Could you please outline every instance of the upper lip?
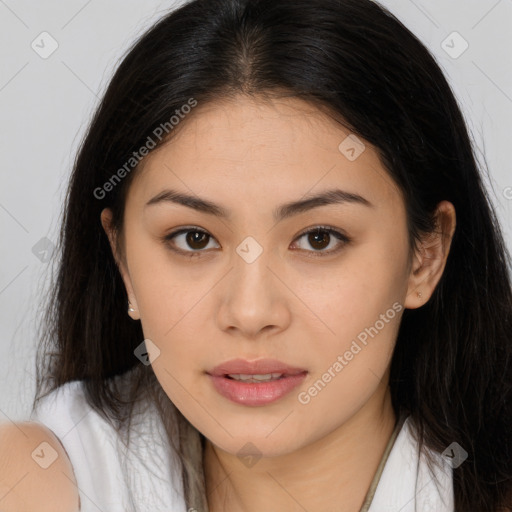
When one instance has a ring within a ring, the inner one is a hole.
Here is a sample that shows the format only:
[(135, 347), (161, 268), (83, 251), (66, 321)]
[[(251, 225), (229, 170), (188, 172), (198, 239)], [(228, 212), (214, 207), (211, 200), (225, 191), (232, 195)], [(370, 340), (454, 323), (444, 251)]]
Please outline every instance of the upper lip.
[(303, 368), (293, 367), (274, 359), (262, 359), (254, 361), (249, 361), (242, 359), (235, 359), (226, 361), (216, 366), (210, 371), (206, 372), (209, 374), (215, 376), (222, 376), (232, 374), (259, 375), (274, 373), (279, 373), (287, 375), (293, 375), (305, 372), (307, 371)]

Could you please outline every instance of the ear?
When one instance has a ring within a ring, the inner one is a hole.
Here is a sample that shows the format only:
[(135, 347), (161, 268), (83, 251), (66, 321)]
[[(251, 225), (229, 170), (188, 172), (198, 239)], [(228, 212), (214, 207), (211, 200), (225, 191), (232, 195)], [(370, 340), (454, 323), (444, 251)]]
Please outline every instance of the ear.
[(112, 226), (112, 211), (108, 208), (104, 208), (101, 213), (101, 223), (109, 241), (113, 256), (115, 260), (123, 280), (132, 311), (126, 306), (130, 317), (135, 320), (139, 320), (140, 318), (139, 312), (132, 284), (127, 267), (126, 263), (123, 258), (122, 259), (118, 253), (117, 242), (117, 237), (115, 231)]
[(417, 248), (413, 257), (413, 262), (409, 279), (407, 294), (404, 307), (408, 309), (415, 309), (428, 302), (442, 276), (448, 256), (456, 226), (456, 214), (454, 206), (449, 201), (442, 201), (437, 205), (436, 214), (436, 230), (426, 235)]

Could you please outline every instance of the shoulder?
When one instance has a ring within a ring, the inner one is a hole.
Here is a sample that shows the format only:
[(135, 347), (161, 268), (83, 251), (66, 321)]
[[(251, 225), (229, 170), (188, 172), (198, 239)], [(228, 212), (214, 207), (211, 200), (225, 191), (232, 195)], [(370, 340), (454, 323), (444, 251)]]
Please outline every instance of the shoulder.
[[(58, 437), (72, 463), (86, 465), (86, 471), (95, 467), (101, 468), (105, 462), (111, 460), (113, 453), (117, 448), (117, 434), (114, 428), (106, 418), (90, 405), (87, 399), (84, 381), (71, 381), (55, 389), (39, 399), (31, 413), (29, 420), (43, 425)], [(102, 448), (93, 455), (93, 448)], [(77, 466), (74, 471), (82, 472)], [(81, 478), (77, 475), (80, 483)]]
[(73, 512), (79, 510), (79, 497), (73, 468), (65, 450), (60, 441), (51, 430), (42, 424), (31, 422), (8, 423), (2, 422), (0, 426), (0, 496), (2, 496), (2, 511), (9, 512), (16, 512), (22, 510), (30, 510), (62, 512)]
[(72, 465), (78, 488), (78, 493), (83, 503), (105, 504), (116, 498), (121, 500), (126, 494), (127, 490), (122, 477), (121, 459), (122, 453), (119, 436), (113, 425), (88, 402), (86, 395), (85, 382), (76, 380), (66, 383), (40, 398), (37, 402), (30, 416), (29, 420), (42, 425), (58, 439)]
[(116, 432), (112, 425), (96, 410), (87, 401), (84, 381), (70, 381), (40, 398), (37, 402), (30, 416), (30, 420), (44, 425), (52, 431), (61, 441), (72, 461), (76, 451), (80, 453), (84, 443), (91, 445), (97, 442), (115, 444)]
[[(95, 506), (104, 510), (132, 510), (135, 503), (138, 511), (143, 512), (158, 510), (182, 510), (184, 506), (180, 461), (172, 453), (162, 422), (152, 402), (145, 400), (136, 400), (133, 404), (123, 396), (119, 406), (134, 405), (129, 423), (121, 428), (116, 421), (112, 422), (87, 400), (86, 383), (78, 380), (66, 383), (40, 399), (31, 414), (30, 420), (42, 423), (56, 435), (61, 442), (72, 464), (77, 483), (79, 495), (83, 506)], [(119, 376), (119, 389), (123, 390), (130, 374)]]

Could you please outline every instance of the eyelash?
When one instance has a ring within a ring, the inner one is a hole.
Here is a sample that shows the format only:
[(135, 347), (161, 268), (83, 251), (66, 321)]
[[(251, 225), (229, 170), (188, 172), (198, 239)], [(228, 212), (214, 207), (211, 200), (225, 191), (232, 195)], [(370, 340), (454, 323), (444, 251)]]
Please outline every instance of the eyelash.
[[(326, 251), (324, 250), (302, 250), (311, 253), (307, 257), (323, 257), (334, 254), (342, 250), (345, 245), (351, 242), (351, 239), (330, 226), (316, 226), (301, 233), (296, 237), (294, 241), (299, 239), (307, 235), (319, 232), (322, 233), (327, 233), (333, 236), (337, 239), (342, 242), (337, 248)], [(204, 250), (198, 250), (186, 251), (172, 247), (170, 243), (172, 239), (181, 234), (192, 232), (196, 232), (207, 236), (212, 240), (214, 237), (202, 229), (195, 227), (189, 227), (187, 228), (182, 228), (167, 235), (163, 238), (163, 241), (172, 251), (189, 258), (200, 257), (202, 252), (207, 252)]]

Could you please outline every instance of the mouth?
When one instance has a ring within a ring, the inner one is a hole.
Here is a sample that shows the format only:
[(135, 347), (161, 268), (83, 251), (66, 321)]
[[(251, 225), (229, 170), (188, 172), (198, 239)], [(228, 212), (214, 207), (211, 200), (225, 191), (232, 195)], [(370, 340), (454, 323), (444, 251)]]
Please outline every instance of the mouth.
[(267, 374), (257, 374), (253, 375), (243, 374), (228, 374), (223, 377), (243, 382), (252, 383), (257, 383), (274, 381), (280, 379), (290, 376), (282, 373), (271, 373)]
[(295, 388), (303, 382), (308, 373), (307, 370), (286, 365), (280, 361), (267, 359), (250, 362), (246, 360), (238, 359), (223, 363), (211, 370), (207, 374), (215, 390), (222, 396), (235, 403), (248, 406), (262, 406), (276, 401), (287, 395)]
[(239, 358), (226, 361), (216, 366), (211, 370), (206, 373), (215, 376), (229, 376), (233, 378), (244, 377), (248, 377), (256, 378), (260, 380), (268, 380), (278, 378), (285, 376), (295, 375), (306, 371), (306, 369), (297, 367), (293, 367), (275, 359), (261, 359), (253, 361), (249, 361), (244, 359)]

